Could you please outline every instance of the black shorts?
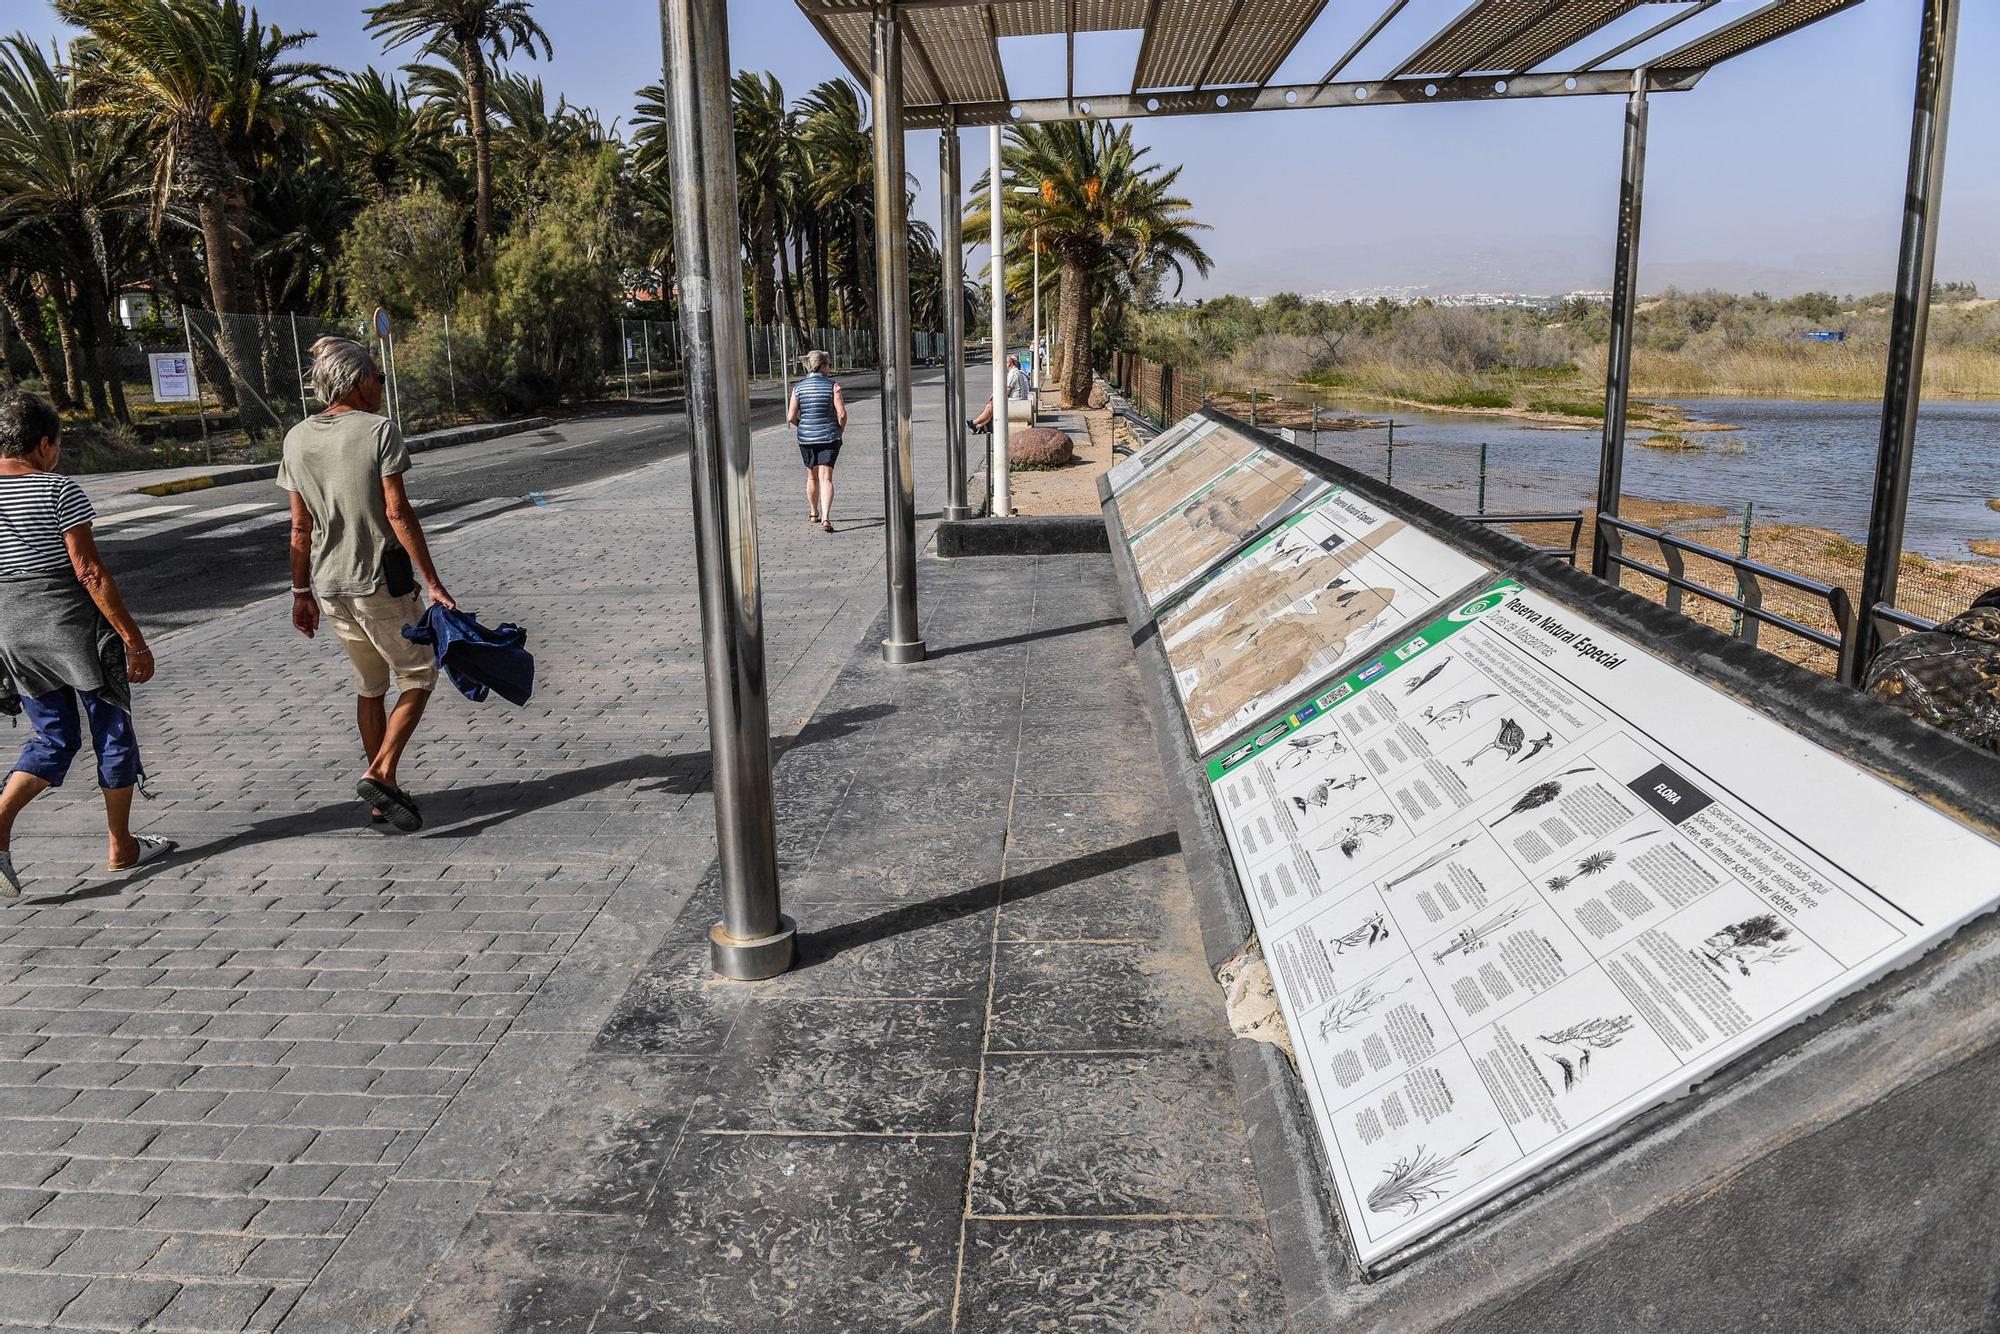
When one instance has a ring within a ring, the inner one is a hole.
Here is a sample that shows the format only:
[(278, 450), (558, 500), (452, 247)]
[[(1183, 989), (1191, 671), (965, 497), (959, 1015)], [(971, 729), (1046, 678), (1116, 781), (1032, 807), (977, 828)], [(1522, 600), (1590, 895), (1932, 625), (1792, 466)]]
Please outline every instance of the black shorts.
[(804, 467), (835, 467), (842, 442), (837, 439), (829, 443), (821, 444), (812, 444), (800, 443), (799, 447)]

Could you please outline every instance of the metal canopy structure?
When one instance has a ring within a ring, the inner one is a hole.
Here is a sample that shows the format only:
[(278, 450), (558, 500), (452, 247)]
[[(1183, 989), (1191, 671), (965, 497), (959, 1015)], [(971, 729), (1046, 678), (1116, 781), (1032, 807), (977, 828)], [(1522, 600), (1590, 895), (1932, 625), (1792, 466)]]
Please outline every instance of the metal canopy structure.
[[(1646, 62), (1648, 92), (1690, 89), (1708, 69), (1853, 6), (1862, 0), (1773, 0), (1734, 17), (1713, 14), (1721, 0), (1475, 0), (1444, 27), (1412, 46), (1398, 24), (1411, 0), (1390, 0), (1366, 30), (1315, 83), (1272, 83), (1325, 13), (1362, 10), (1344, 0), (896, 0), (910, 54), (901, 80), (906, 128), (1117, 118), (1631, 92), (1638, 70), (1604, 66), (1673, 30), (1688, 40)], [(1010, 91), (1001, 48), (1003, 38), (1063, 37), (1067, 48), (1064, 97), (1019, 99)], [(796, 0), (856, 79), (868, 83), (873, 0)], [(1079, 90), (1076, 77), (1077, 36), (1122, 31), (1143, 34), (1129, 87)], [(1641, 10), (1660, 12), (1659, 22), (1607, 49), (1591, 50), (1588, 39)], [(1386, 79), (1338, 81), (1359, 58), (1386, 55), (1395, 60)]]

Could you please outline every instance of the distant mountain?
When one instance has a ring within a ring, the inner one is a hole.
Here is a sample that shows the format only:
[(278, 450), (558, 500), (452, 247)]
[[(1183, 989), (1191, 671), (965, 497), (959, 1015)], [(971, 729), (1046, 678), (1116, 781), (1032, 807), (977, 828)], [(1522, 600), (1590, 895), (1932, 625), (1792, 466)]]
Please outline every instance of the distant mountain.
[[(1209, 281), (1190, 283), (1187, 296), (1206, 296), (1234, 292), (1255, 297), (1286, 291), (1413, 299), (1473, 293), (1557, 294), (1608, 287), (1613, 259), (1613, 237), (1605, 234), (1564, 234), (1469, 242), (1464, 236), (1405, 234), (1390, 239), (1281, 245), (1238, 256), (1221, 240), (1211, 246), (1219, 261)], [(1802, 247), (1787, 253), (1741, 256), (1692, 255), (1677, 249), (1671, 237), (1648, 235), (1640, 287), (1649, 294), (1670, 287), (1793, 295), (1808, 291), (1861, 294), (1885, 291), (1894, 285), (1897, 227), (1878, 219), (1842, 219), (1841, 235), (1878, 234), (1888, 237), (1880, 249)], [(1985, 292), (2000, 297), (2000, 201), (1962, 200), (1946, 213), (1937, 272), (1940, 281), (1976, 281)]]

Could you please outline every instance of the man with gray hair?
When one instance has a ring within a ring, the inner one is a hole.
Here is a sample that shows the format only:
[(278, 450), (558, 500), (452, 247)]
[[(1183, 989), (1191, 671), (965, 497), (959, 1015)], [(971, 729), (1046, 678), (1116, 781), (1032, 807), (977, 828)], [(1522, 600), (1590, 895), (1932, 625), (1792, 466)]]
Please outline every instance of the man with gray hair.
[[(310, 379), (325, 408), (293, 429), (286, 437), (277, 483), (291, 494), (292, 624), (311, 639), (324, 617), (350, 658), (356, 680), (356, 720), (368, 764), (355, 790), (372, 808), (373, 817), (408, 833), (423, 826), (417, 803), (397, 785), (397, 766), (425, 710), (437, 673), (431, 648), (405, 640), (401, 630), (424, 619), (417, 588), (419, 577), (434, 603), (456, 607), (437, 574), (420, 524), (406, 494), (403, 475), (412, 461), (395, 423), (381, 415), (385, 380), (371, 352), (351, 339), (328, 337), (313, 344)], [(392, 677), (400, 692), (393, 714), (384, 705)]]

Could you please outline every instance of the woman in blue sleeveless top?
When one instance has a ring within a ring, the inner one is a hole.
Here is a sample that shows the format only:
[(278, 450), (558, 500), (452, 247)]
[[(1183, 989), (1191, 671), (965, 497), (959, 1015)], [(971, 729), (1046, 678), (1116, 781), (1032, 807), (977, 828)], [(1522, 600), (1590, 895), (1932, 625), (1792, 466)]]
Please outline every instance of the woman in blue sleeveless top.
[(842, 389), (827, 373), (829, 360), (825, 352), (814, 350), (803, 357), (804, 376), (795, 387), (789, 405), (787, 421), (795, 425), (802, 459), (807, 471), (809, 522), (819, 524), (826, 533), (834, 532), (831, 513), (834, 492), (833, 473), (848, 415)]

